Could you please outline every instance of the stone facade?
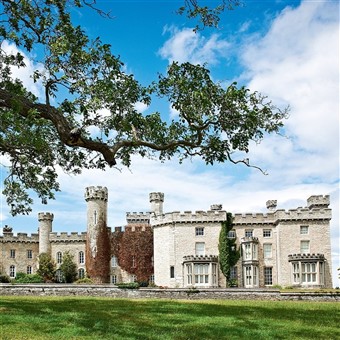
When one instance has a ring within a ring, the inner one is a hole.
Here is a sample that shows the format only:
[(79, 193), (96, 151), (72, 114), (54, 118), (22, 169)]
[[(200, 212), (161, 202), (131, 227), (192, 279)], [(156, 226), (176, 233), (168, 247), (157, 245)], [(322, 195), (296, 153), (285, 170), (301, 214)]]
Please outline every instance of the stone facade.
[[(161, 287), (178, 288), (214, 288), (226, 286), (226, 280), (219, 269), (218, 256), (218, 243), (221, 224), (226, 220), (227, 212), (218, 204), (212, 205), (208, 211), (191, 211), (163, 213), (164, 193), (151, 193), (149, 197), (151, 206), (150, 213), (126, 213), (127, 225), (123, 228), (117, 227), (112, 230), (107, 225), (107, 189), (103, 187), (90, 187), (85, 189), (85, 199), (87, 203), (87, 231), (82, 233), (56, 233), (52, 232), (53, 213), (38, 213), (39, 227), (38, 234), (29, 235), (20, 233), (14, 235), (10, 227), (5, 227), (3, 235), (0, 239), (1, 250), (0, 271), (14, 278), (17, 272), (36, 273), (39, 254), (48, 252), (60, 267), (63, 255), (67, 250), (73, 255), (78, 267), (79, 277), (88, 276), (98, 283), (110, 282), (114, 283), (135, 281), (152, 282)], [(307, 207), (288, 210), (277, 210), (277, 200), (267, 201), (267, 213), (237, 214), (233, 215), (233, 228), (229, 234), (229, 238), (236, 238), (236, 243), (241, 251), (241, 256), (236, 266), (232, 268), (230, 282), (240, 287), (249, 288), (281, 286), (312, 287), (332, 288), (331, 271), (330, 228), (331, 210), (329, 206), (329, 196), (311, 196), (307, 201)]]

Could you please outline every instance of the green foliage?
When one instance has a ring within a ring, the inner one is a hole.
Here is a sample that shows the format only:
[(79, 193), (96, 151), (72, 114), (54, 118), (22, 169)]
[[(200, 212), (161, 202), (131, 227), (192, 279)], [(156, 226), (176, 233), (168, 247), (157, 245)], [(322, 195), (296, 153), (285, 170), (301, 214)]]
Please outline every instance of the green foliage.
[(39, 256), (39, 263), (37, 273), (42, 277), (44, 282), (51, 282), (55, 280), (56, 265), (52, 258), (50, 254), (45, 253), (41, 253)]
[(44, 281), (42, 277), (38, 274), (33, 274), (17, 273), (15, 280), (15, 283), (43, 283)]
[(84, 277), (86, 278), (79, 279), (74, 282), (77, 284), (93, 284), (93, 282), (90, 278)]
[[(1, 0), (0, 45), (5, 41), (16, 45), (19, 51), (11, 54), (0, 47), (0, 154), (8, 157), (10, 162), (3, 192), (13, 215), (30, 213), (33, 202), (29, 189), (33, 190), (44, 203), (53, 198), (59, 187), (56, 168), (60, 167), (65, 173), (78, 174), (84, 169), (104, 169), (108, 166), (131, 166), (131, 155), (146, 157), (157, 157), (161, 162), (177, 156), (180, 162), (197, 155), (208, 164), (219, 162), (241, 163), (260, 169), (249, 163), (247, 158), (235, 160), (231, 156), (236, 152), (248, 153), (250, 141), (260, 142), (266, 134), (279, 132), (287, 115), (287, 109), (281, 110), (260, 94), (238, 86), (234, 83), (226, 87), (214, 82), (206, 66), (174, 63), (169, 66), (167, 73), (148, 86), (143, 86), (130, 74), (125, 73), (122, 61), (112, 53), (112, 47), (98, 39), (90, 39), (85, 30), (75, 24), (71, 14), (82, 11), (84, 6), (90, 6), (101, 15), (105, 14), (86, 1), (76, 0), (47, 0), (35, 1)], [(231, 5), (238, 6), (237, 0), (223, 1), (214, 9), (200, 5), (198, 1), (188, 0), (180, 12), (188, 11), (189, 17), (200, 17), (205, 26), (216, 26), (219, 15)], [(12, 78), (11, 67), (24, 67), (24, 60), (28, 55), (34, 68), (30, 76), (44, 88), (44, 98), (38, 98), (28, 91), (20, 80)], [(170, 121), (157, 111), (144, 115), (137, 111), (135, 103), (141, 102), (150, 105), (153, 99), (163, 98), (180, 113), (178, 118)]]
[(338, 302), (330, 302), (324, 303), (308, 301), (253, 301), (241, 300), (235, 301), (226, 299), (222, 300), (189, 300), (185, 301), (160, 299), (123, 299), (80, 297), (44, 297), (40, 296), (24, 297), (16, 297), (2, 296), (0, 300), (0, 325), (2, 333), (6, 339), (50, 339), (148, 339), (152, 340), (165, 339), (186, 339), (190, 340), (203, 339), (299, 339), (303, 340), (314, 339), (339, 339), (340, 333), (339, 327)]
[(218, 250), (219, 248), (219, 258), (220, 268), (222, 272), (226, 278), (229, 285), (232, 285), (232, 282), (230, 282), (230, 273), (231, 267), (235, 266), (237, 262), (240, 257), (240, 252), (237, 248), (236, 243), (236, 238), (232, 238), (228, 237), (228, 233), (232, 228), (232, 214), (227, 212), (227, 217), (226, 221), (222, 223), (219, 239)]
[(60, 267), (61, 273), (62, 271), (63, 282), (67, 283), (71, 283), (75, 281), (77, 277), (77, 266), (75, 262), (74, 261), (74, 256), (68, 251), (66, 251), (63, 255), (63, 259), (62, 263)]
[(219, 22), (221, 14), (226, 10), (231, 10), (236, 7), (241, 5), (241, 1), (237, 0), (222, 0), (218, 1), (218, 5), (216, 7), (200, 6), (201, 1), (195, 0), (185, 0), (185, 4), (177, 10), (179, 14), (185, 14), (189, 18), (198, 18), (200, 24), (196, 25), (194, 31), (202, 29), (206, 27), (218, 27)]
[(138, 282), (132, 282), (128, 283), (118, 283), (115, 285), (119, 288), (126, 289), (138, 289), (140, 286)]
[(8, 275), (4, 274), (0, 274), (0, 283), (10, 283), (11, 281), (10, 277)]

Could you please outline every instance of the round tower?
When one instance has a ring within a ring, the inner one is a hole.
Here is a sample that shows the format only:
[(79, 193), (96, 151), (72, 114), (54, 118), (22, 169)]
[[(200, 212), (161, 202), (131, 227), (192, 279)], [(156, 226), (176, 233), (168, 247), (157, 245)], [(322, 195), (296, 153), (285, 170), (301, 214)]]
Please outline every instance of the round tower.
[(50, 254), (51, 249), (50, 240), (50, 234), (52, 231), (52, 224), (54, 216), (52, 213), (46, 213), (40, 212), (42, 213), (38, 213), (39, 229), (39, 254), (44, 253)]
[(163, 207), (164, 197), (164, 193), (158, 192), (154, 192), (149, 194), (149, 198), (151, 205), (151, 212), (156, 213), (154, 214), (159, 215), (163, 214)]
[(85, 189), (85, 199), (87, 203), (87, 231), (86, 254), (86, 271), (88, 276), (96, 283), (102, 283), (109, 282), (110, 268), (110, 256), (111, 252), (109, 232), (107, 225), (107, 211), (108, 191), (106, 187), (97, 186), (97, 187), (92, 186)]

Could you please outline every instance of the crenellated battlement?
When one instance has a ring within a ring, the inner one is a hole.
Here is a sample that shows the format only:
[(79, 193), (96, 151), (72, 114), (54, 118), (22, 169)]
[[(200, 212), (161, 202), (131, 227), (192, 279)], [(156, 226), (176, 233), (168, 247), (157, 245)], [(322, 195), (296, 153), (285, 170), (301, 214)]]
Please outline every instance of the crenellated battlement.
[(216, 255), (188, 255), (183, 257), (183, 263), (188, 262), (218, 262), (218, 256)]
[(310, 196), (307, 200), (307, 205), (309, 209), (316, 208), (328, 208), (328, 207), (330, 204), (330, 196), (328, 195), (322, 196), (324, 195), (312, 195), (314, 196)]
[(179, 223), (202, 223), (217, 222), (221, 222), (226, 220), (226, 211), (222, 210), (211, 210), (207, 211), (195, 211), (197, 212), (187, 211), (181, 212), (177, 211), (160, 215), (156, 215), (152, 214), (150, 220), (152, 226), (157, 226), (166, 224)]
[(108, 190), (106, 187), (98, 186), (91, 186), (85, 188), (85, 192), (84, 197), (86, 202), (90, 201), (91, 200), (98, 200), (107, 201), (108, 199)]
[(126, 215), (126, 220), (128, 224), (139, 223), (145, 223), (149, 224), (150, 222), (150, 213), (148, 212), (146, 213), (142, 212), (136, 213), (138, 212), (127, 212)]
[(320, 253), (314, 254), (316, 253), (308, 254), (310, 253), (306, 253), (302, 254), (292, 254), (288, 255), (288, 261), (308, 260), (321, 260), (321, 261), (325, 260), (325, 258), (324, 254), (318, 254)]
[(45, 212), (47, 213), (43, 212), (39, 212), (41, 213), (38, 213), (38, 219), (39, 223), (41, 221), (50, 221), (52, 222), (54, 218), (54, 214), (53, 213)]
[(258, 213), (254, 214), (252, 213), (238, 214), (240, 213), (234, 215), (233, 224), (235, 225), (268, 224), (277, 224), (281, 221), (307, 220), (331, 220), (331, 209), (327, 208), (323, 208), (319, 209), (315, 208), (311, 209), (307, 208), (298, 208), (296, 209), (291, 209), (287, 211), (282, 209), (276, 210), (275, 212), (264, 214), (266, 213)]
[(58, 232), (51, 232), (49, 236), (50, 242), (85, 242), (86, 240), (86, 232), (79, 233), (75, 232), (71, 232), (70, 234), (66, 232), (56, 233)]
[(39, 241), (39, 235), (35, 233), (30, 235), (26, 233), (18, 233), (15, 235), (12, 233), (4, 233), (3, 236), (0, 236), (0, 243), (12, 243), (10, 242), (18, 243), (16, 242), (25, 243), (38, 243)]

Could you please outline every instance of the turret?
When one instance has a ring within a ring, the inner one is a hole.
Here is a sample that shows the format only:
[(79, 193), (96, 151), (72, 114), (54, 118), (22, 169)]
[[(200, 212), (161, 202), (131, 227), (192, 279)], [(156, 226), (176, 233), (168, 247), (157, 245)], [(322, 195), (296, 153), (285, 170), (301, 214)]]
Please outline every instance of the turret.
[(39, 229), (39, 254), (44, 253), (48, 253), (49, 255), (51, 250), (50, 239), (50, 234), (52, 231), (52, 224), (54, 216), (52, 213), (46, 213), (40, 212), (42, 213), (38, 213)]
[(318, 208), (318, 209), (323, 208), (328, 208), (328, 207), (330, 204), (330, 196), (328, 195), (322, 196), (324, 195), (312, 195), (314, 196), (310, 196), (307, 200), (307, 205), (309, 209)]
[(151, 212), (152, 212), (157, 215), (159, 215), (163, 214), (163, 207), (164, 197), (164, 193), (158, 192), (154, 192), (149, 194), (149, 198), (151, 205)]
[(106, 187), (97, 186), (97, 187), (92, 186), (85, 189), (85, 199), (87, 203), (87, 231), (86, 254), (86, 268), (87, 274), (94, 282), (99, 283), (109, 282), (110, 267), (109, 266), (111, 249), (110, 248), (109, 232), (107, 226), (107, 211), (108, 191)]

